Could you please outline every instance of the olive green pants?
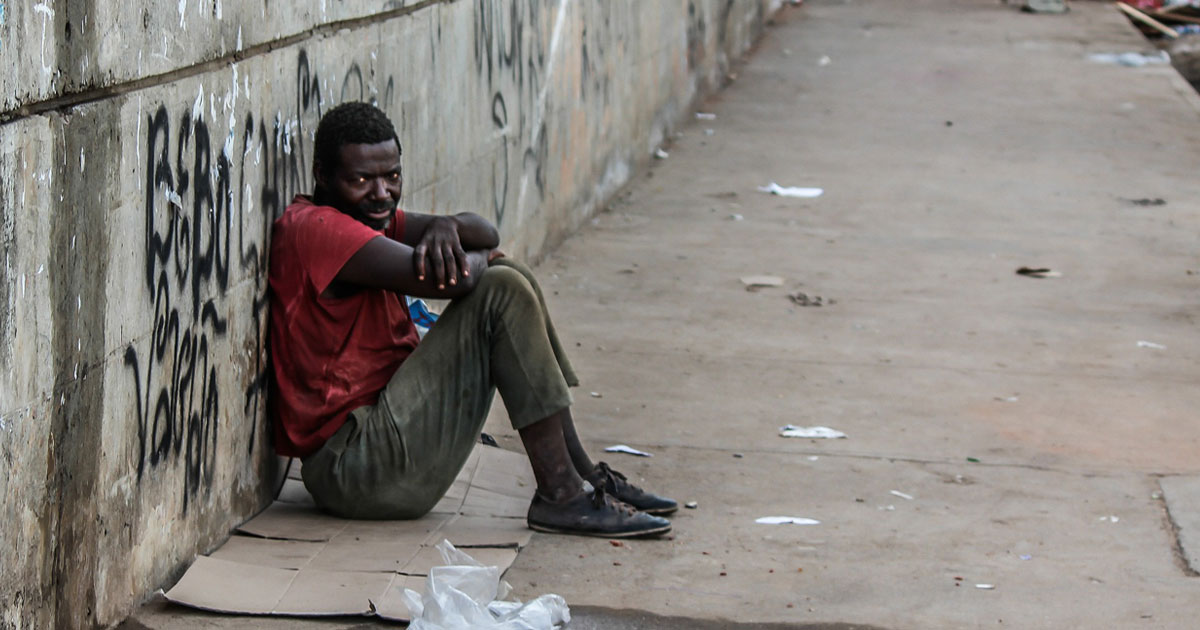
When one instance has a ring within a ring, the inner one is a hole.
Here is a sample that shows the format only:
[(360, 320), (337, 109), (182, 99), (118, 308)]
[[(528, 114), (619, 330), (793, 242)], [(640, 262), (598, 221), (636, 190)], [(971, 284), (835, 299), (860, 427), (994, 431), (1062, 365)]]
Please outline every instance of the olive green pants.
[(538, 283), (525, 265), (502, 257), (493, 262), (472, 292), (451, 302), (415, 350), (400, 366), (374, 405), (354, 409), (343, 426), (317, 452), (303, 459), (302, 479), (319, 506), (341, 517), (368, 519), (415, 519), (427, 513), (448, 490), (476, 444), (497, 389), (515, 429), (519, 430), (569, 406), (572, 400), (568, 387), (579, 384), (556, 336)]

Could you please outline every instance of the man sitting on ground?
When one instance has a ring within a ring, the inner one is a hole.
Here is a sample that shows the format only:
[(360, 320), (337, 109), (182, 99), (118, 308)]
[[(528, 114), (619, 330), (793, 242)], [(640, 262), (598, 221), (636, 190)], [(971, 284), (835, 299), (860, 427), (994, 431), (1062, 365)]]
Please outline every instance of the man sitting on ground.
[[(274, 224), (270, 253), (271, 325), (276, 449), (282, 455), (302, 457), (304, 483), (320, 507), (347, 518), (406, 519), (425, 515), (447, 491), (473, 449), (497, 389), (528, 454), (538, 486), (528, 511), (527, 524), (538, 531), (617, 537), (663, 534), (671, 526), (662, 516), (678, 509), (675, 501), (644, 492), (602, 462), (595, 465), (582, 446), (571, 416), (569, 386), (579, 385), (550, 321), (539, 285), (528, 268), (500, 254), (497, 228), (478, 215), (435, 216), (399, 210), (402, 186), (400, 142), (386, 114), (366, 103), (346, 103), (327, 112), (316, 131), (313, 170), (316, 186), (313, 197), (299, 195)], [(405, 303), (404, 295), (452, 300), (424, 339), (419, 339)]]

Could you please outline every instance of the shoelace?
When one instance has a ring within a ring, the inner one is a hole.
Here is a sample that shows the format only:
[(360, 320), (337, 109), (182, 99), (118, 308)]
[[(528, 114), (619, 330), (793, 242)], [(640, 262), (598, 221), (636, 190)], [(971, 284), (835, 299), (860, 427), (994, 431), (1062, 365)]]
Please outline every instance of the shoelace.
[(640, 488), (629, 483), (626, 476), (619, 472), (612, 469), (604, 462), (599, 462), (595, 469), (604, 483), (598, 485), (603, 485), (610, 488), (610, 492), (615, 492), (623, 485), (629, 488), (632, 492), (637, 493), (641, 492)]
[(625, 513), (630, 516), (635, 515), (636, 509), (608, 494), (605, 490), (603, 485), (594, 485), (591, 500), (594, 508), (601, 509), (608, 503), (614, 508)]

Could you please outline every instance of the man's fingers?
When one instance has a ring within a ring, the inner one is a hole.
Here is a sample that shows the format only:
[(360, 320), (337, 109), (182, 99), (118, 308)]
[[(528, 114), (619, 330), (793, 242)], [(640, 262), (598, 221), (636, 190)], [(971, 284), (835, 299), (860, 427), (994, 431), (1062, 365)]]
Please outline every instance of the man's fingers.
[(462, 248), (460, 244), (455, 244), (453, 251), (459, 267), (462, 271), (462, 276), (469, 276), (470, 272), (470, 264), (466, 253)]
[(443, 246), (443, 254), (444, 264), (446, 271), (446, 275), (451, 285), (456, 285), (458, 280), (459, 274), (458, 260), (454, 254), (453, 248), (449, 245)]
[(420, 243), (414, 250), (414, 257), (416, 264), (417, 278), (422, 282), (425, 278), (426, 267), (425, 263), (426, 247), (424, 243)]
[(428, 255), (437, 283), (438, 289), (444, 289), (446, 280), (444, 263), (441, 248), (435, 246), (429, 249)]

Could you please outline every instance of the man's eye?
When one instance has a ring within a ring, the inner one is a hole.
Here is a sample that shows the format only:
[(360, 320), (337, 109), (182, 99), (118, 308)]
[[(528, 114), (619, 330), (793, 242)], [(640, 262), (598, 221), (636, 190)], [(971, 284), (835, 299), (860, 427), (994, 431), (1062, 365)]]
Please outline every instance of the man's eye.
[(390, 175), (390, 179), (394, 181), (399, 180), (400, 178), (400, 174), (398, 173), (391, 173)]

